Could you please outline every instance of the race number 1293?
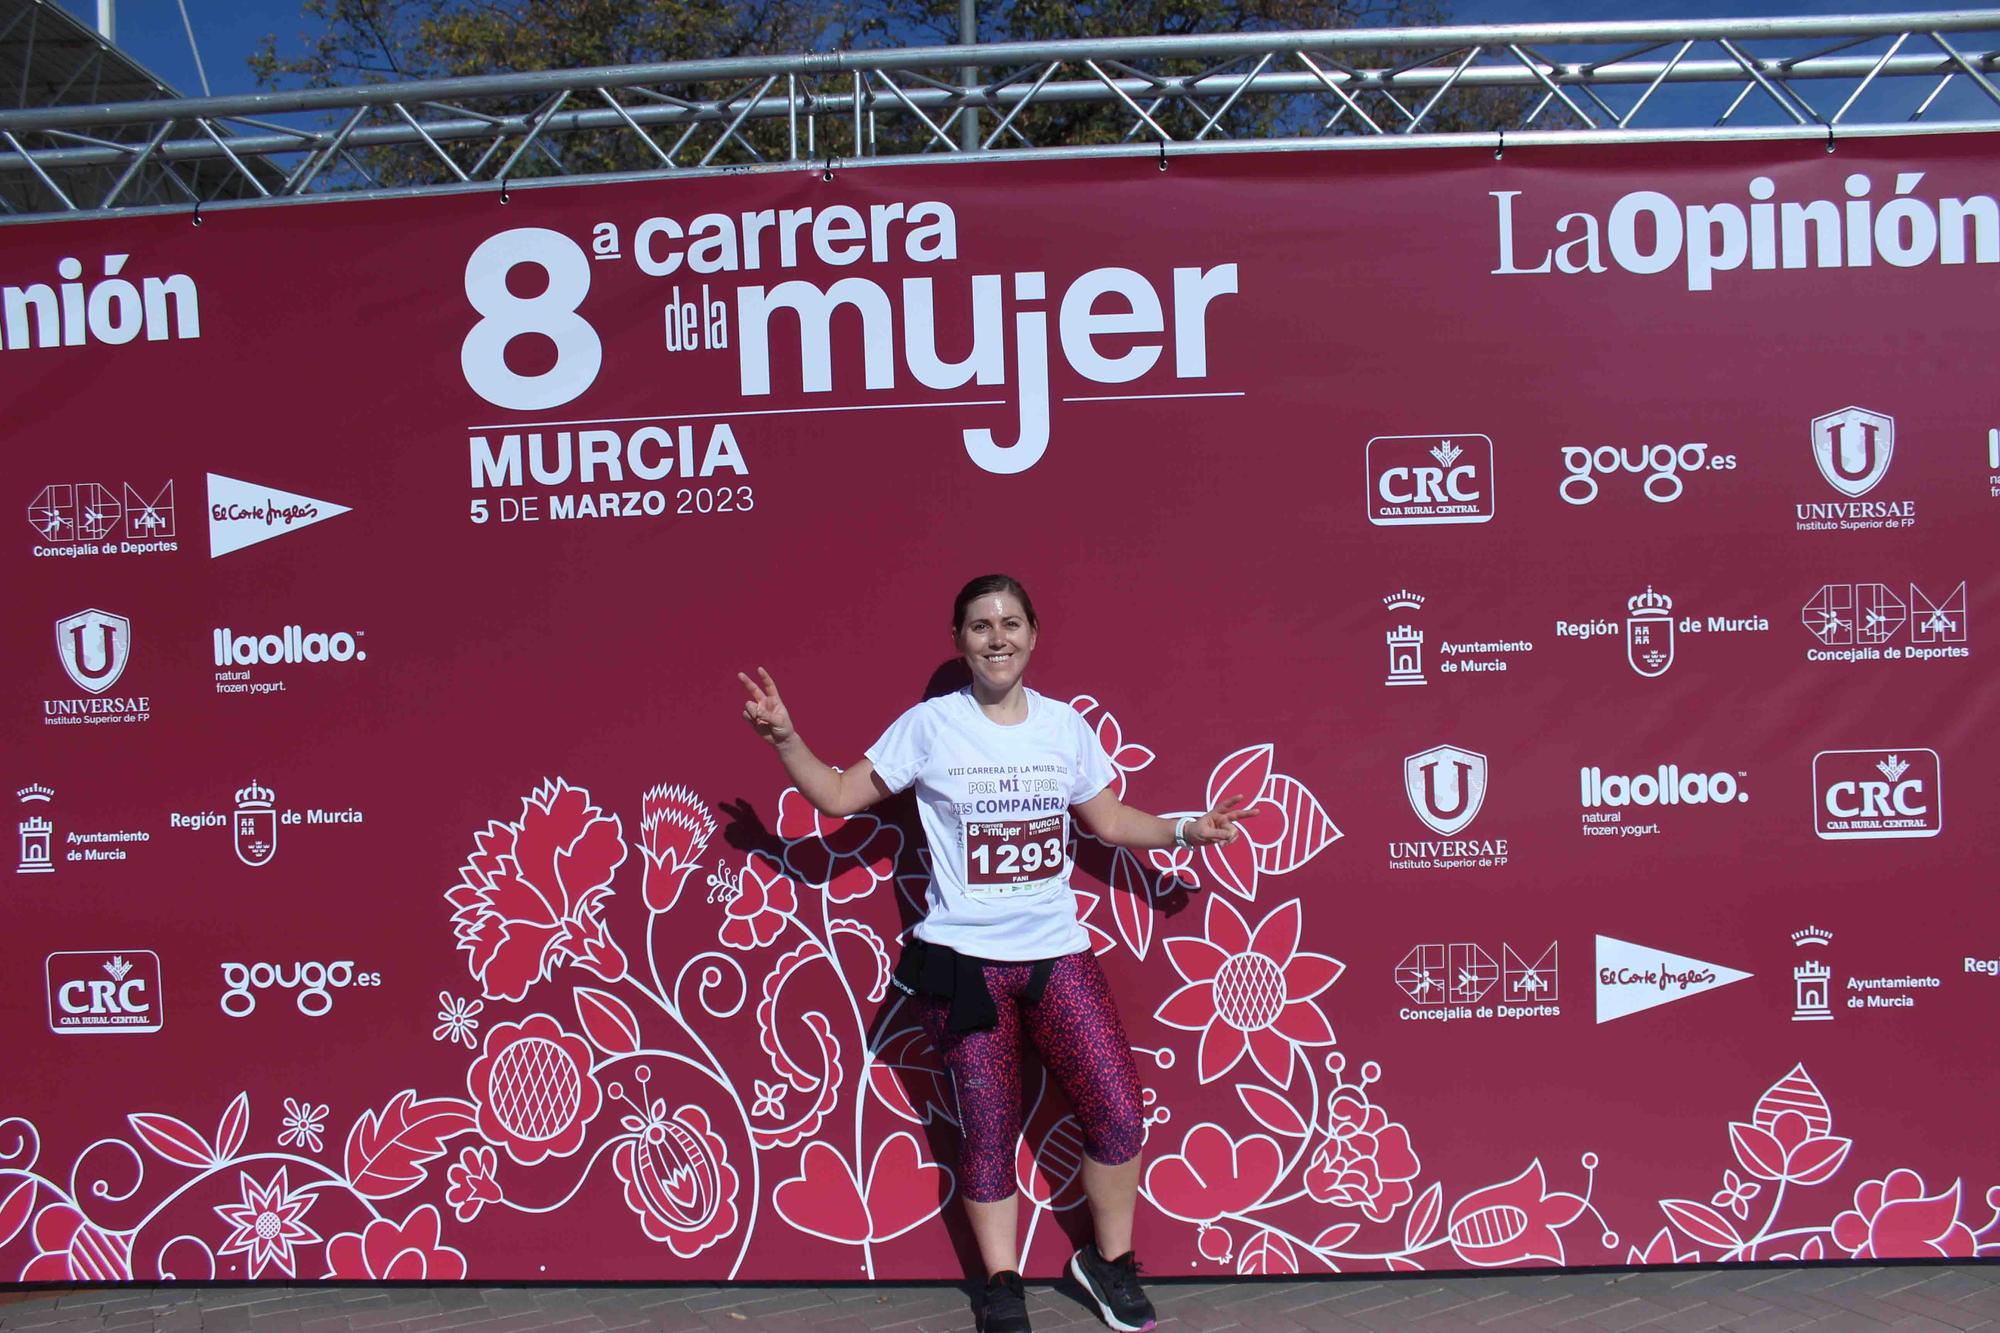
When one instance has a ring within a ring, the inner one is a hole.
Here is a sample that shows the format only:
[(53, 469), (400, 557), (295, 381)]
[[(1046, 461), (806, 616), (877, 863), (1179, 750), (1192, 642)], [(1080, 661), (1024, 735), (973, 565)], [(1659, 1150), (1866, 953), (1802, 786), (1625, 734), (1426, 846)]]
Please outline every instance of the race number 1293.
[(1037, 885), (1060, 875), (1065, 863), (1066, 815), (1058, 814), (1034, 820), (968, 822), (966, 826), (966, 881), (969, 888), (990, 892)]

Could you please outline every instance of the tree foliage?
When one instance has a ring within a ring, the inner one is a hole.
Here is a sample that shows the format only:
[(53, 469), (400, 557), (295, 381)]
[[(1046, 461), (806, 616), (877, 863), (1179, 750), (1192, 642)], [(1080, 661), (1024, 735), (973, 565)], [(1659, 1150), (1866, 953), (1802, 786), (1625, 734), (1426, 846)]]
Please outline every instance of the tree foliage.
[[(265, 87), (314, 87), (868, 48), (952, 45), (959, 36), (959, 0), (304, 0), (298, 53), (281, 55), (275, 35), (266, 37), (250, 64)], [(1432, 25), (1449, 18), (1443, 0), (1146, 0), (978, 0), (978, 39), (983, 42)], [(821, 115), (813, 120), (813, 152), (828, 155), (915, 153), (941, 148), (931, 129), (905, 112), (883, 85), (866, 84), (874, 114), (864, 117), (858, 146), (853, 116)], [(1091, 144), (1152, 137), (1120, 103), (1049, 98), (1018, 115), (1004, 144)], [(1365, 127), (1333, 97), (1319, 90), (1286, 97), (1243, 97), (1209, 133), (1210, 137), (1361, 132)], [(621, 125), (597, 131), (546, 135), (512, 174), (648, 169), (660, 163), (654, 151)], [(1457, 93), (1425, 123), (1429, 129), (1485, 129), (1515, 121), (1527, 101), (1519, 91)], [(429, 148), (370, 146), (364, 134), (348, 155), (345, 166), (387, 184), (436, 178), (439, 167)], [(714, 155), (718, 164), (782, 158), (791, 153), (793, 127), (783, 119), (751, 118)], [(677, 99), (734, 112), (757, 88), (755, 81), (713, 79), (619, 94), (628, 105)], [(1138, 100), (1174, 138), (1192, 136), (1210, 112), (1187, 102), (1141, 95)], [(1248, 62), (1148, 62), (1152, 76), (1187, 79), (1248, 73)], [(527, 117), (547, 105), (542, 94), (478, 102), (480, 115)], [(490, 158), (493, 135), (443, 144), (462, 171)], [(849, 73), (800, 78), (801, 92), (846, 97), (855, 87)], [(1407, 115), (1379, 92), (1361, 98), (1379, 126), (1397, 129)], [(1400, 51), (1359, 55), (1349, 63), (1387, 67), (1447, 54)], [(676, 163), (686, 165), (716, 143), (720, 127), (698, 126)], [(1031, 81), (1038, 69), (981, 69), (980, 82)], [(566, 108), (604, 107), (602, 95), (588, 90)], [(1057, 74), (1055, 86), (1092, 77), (1074, 66)], [(932, 76), (956, 84), (958, 70), (941, 66)], [(676, 132), (655, 137), (671, 152)], [(987, 111), (981, 129), (991, 132), (995, 115)]]

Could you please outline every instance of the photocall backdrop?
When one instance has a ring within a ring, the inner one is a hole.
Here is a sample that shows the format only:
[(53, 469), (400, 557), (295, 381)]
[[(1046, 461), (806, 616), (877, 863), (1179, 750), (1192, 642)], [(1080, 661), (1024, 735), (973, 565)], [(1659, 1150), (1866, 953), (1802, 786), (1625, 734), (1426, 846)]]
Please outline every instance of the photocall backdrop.
[[(0, 303), (9, 412), (6, 746), (18, 827), (1, 973), (0, 1273), (23, 1282), (180, 1278), (803, 1279), (955, 1277), (971, 1259), (956, 1201), (953, 1090), (887, 975), (928, 873), (906, 800), (842, 822), (815, 817), (741, 719), (736, 670), (768, 666), (815, 750), (850, 764), (900, 711), (952, 680), (947, 612), (961, 581), (997, 569), (1024, 579), (1043, 617), (1031, 682), (1093, 722), (1129, 803), (1170, 814), (1240, 795), (1257, 813), (1232, 849), (1134, 855), (1074, 834), (1077, 909), (1113, 978), (1147, 1091), (1140, 1252), (1163, 1276), (1986, 1255), (2000, 1253), (1994, 805), (2000, 417), (1989, 358), (2000, 238), (1990, 137), (1855, 142), (1274, 155), (771, 173), (12, 227)], [(1035, 1073), (1020, 1160), (1025, 1270), (1053, 1274), (1086, 1229), (1075, 1121)], [(977, 813), (1004, 817), (1025, 788), (997, 777)]]

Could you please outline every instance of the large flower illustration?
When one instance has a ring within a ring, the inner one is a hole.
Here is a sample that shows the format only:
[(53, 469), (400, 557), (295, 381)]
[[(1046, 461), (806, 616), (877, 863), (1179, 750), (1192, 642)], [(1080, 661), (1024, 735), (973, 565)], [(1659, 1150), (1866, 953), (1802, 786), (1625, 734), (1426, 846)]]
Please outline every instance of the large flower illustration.
[(1241, 916), (1220, 894), (1209, 895), (1203, 937), (1175, 937), (1164, 941), (1169, 957), (1186, 984), (1170, 996), (1155, 1013), (1159, 1021), (1183, 1030), (1203, 1032), (1198, 1055), (1199, 1080), (1205, 1084), (1230, 1071), (1247, 1051), (1261, 1070), (1276, 1083), (1288, 1086), (1296, 1047), (1331, 1045), (1335, 1034), (1314, 999), (1341, 975), (1345, 965), (1329, 956), (1297, 951), (1302, 916), (1297, 900), (1286, 902), (1267, 915), (1252, 934)]
[(777, 832), (787, 843), (784, 854), (787, 867), (804, 883), (824, 886), (833, 902), (844, 902), (867, 896), (881, 882), (892, 876), (903, 845), (902, 831), (873, 815), (859, 814), (843, 819), (820, 814), (796, 788), (787, 788), (780, 798)]
[(248, 1253), (248, 1277), (259, 1278), (269, 1266), (289, 1277), (297, 1276), (293, 1246), (317, 1244), (322, 1238), (301, 1220), (314, 1204), (314, 1199), (302, 1191), (294, 1195), (288, 1188), (287, 1169), (282, 1165), (268, 1184), (260, 1185), (246, 1171), (239, 1176), (241, 1203), (216, 1205), (213, 1210), (234, 1229), (218, 1249), (219, 1254)]
[(1404, 1125), (1390, 1122), (1385, 1112), (1360, 1091), (1344, 1086), (1329, 1099), (1331, 1131), (1315, 1150), (1304, 1175), (1305, 1187), (1313, 1199), (1341, 1207), (1360, 1208), (1371, 1221), (1383, 1222), (1414, 1197), (1413, 1183), (1421, 1168)]
[(1908, 1169), (1896, 1169), (1885, 1178), (1866, 1181), (1855, 1190), (1853, 1208), (1837, 1215), (1831, 1228), (1834, 1241), (1852, 1257), (1863, 1259), (1908, 1258), (1974, 1258), (1977, 1246), (1973, 1232), (1959, 1217), (1962, 1181), (1954, 1181), (1951, 1188), (1926, 1196), (1921, 1176)]
[(498, 1023), (488, 1034), (483, 1053), (467, 1072), (468, 1089), (476, 1106), (479, 1133), (521, 1165), (534, 1165), (549, 1157), (573, 1154), (582, 1143), (585, 1128), (601, 1108), (602, 1092), (591, 1070), (591, 1050), (584, 1038), (568, 1034), (547, 1014), (533, 1014), (521, 1023)]
[(132, 1280), (129, 1237), (107, 1231), (87, 1221), (79, 1210), (69, 1204), (57, 1204), (45, 1208), (36, 1217), (31, 1233), (38, 1252), (19, 1275), (22, 1282), (56, 1282), (73, 1281), (99, 1282)]
[(441, 1217), (435, 1205), (427, 1204), (415, 1208), (399, 1225), (386, 1217), (375, 1218), (361, 1233), (346, 1232), (335, 1235), (327, 1244), (328, 1271), (324, 1276), (331, 1279), (366, 1280), (456, 1281), (464, 1278), (467, 1266), (463, 1252), (441, 1243)]
[(738, 1222), (736, 1170), (729, 1165), (723, 1139), (713, 1131), (705, 1109), (689, 1104), (668, 1115), (664, 1098), (646, 1101), (642, 1090), (643, 1113), (623, 1116), (620, 1123), (631, 1133), (614, 1148), (613, 1169), (625, 1186), (624, 1197), (650, 1239), (665, 1242), (678, 1257), (691, 1259), (734, 1231)]
[(601, 920), (602, 902), (612, 894), (611, 880), (628, 853), (618, 817), (601, 812), (585, 791), (556, 778), (523, 799), (521, 820), (510, 823), (491, 822), (476, 838), (476, 849), (462, 868), (460, 883), (448, 891), (459, 948), (469, 954), (469, 966), (488, 999), (521, 999), (535, 982), (548, 978), (559, 963), (573, 961), (611, 982), (625, 975), (627, 961)]
[(737, 891), (725, 905), (726, 917), (718, 932), (721, 942), (731, 948), (747, 950), (771, 944), (784, 929), (785, 917), (797, 910), (797, 897), (792, 880), (765, 858), (753, 854), (746, 857), (744, 870), (737, 882)]

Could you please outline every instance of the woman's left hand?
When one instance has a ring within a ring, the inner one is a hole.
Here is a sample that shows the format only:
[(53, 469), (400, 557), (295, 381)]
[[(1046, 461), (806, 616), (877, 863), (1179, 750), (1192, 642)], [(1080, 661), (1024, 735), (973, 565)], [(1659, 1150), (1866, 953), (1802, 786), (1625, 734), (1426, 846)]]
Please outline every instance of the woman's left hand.
[(1227, 845), (1242, 835), (1237, 825), (1239, 820), (1252, 817), (1258, 813), (1255, 807), (1245, 809), (1242, 797), (1231, 796), (1203, 815), (1188, 827), (1188, 840), (1195, 845)]

